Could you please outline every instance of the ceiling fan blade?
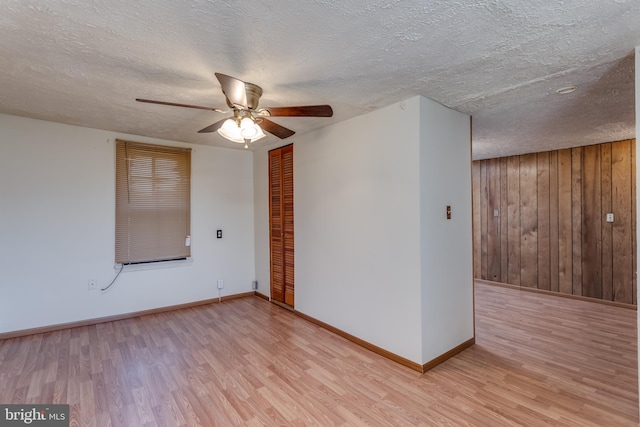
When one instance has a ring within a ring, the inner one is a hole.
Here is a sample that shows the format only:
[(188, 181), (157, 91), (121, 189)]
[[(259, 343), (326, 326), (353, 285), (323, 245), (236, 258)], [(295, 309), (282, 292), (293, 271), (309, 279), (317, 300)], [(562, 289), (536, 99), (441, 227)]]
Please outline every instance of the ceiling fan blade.
[(198, 131), (198, 133), (208, 133), (217, 131), (224, 123), (227, 119), (231, 118), (233, 117), (230, 117), (219, 120), (211, 125), (204, 128)]
[(136, 97), (136, 101), (144, 103), (158, 104), (163, 105), (183, 107), (212, 111), (222, 113), (226, 111), (216, 108), (200, 106), (185, 104), (169, 102), (160, 101), (137, 98)]
[(247, 108), (247, 99), (245, 83), (243, 81), (227, 75), (219, 73), (214, 73), (220, 83), (223, 92), (232, 105), (241, 107), (245, 109)]
[(259, 126), (264, 130), (276, 136), (281, 139), (287, 138), (295, 134), (295, 132), (276, 123), (265, 118), (261, 118), (259, 122)]
[(279, 116), (291, 116), (314, 117), (332, 117), (334, 113), (330, 105), (313, 105), (311, 106), (276, 107), (270, 107), (262, 108), (260, 112), (266, 111), (268, 116), (276, 117)]

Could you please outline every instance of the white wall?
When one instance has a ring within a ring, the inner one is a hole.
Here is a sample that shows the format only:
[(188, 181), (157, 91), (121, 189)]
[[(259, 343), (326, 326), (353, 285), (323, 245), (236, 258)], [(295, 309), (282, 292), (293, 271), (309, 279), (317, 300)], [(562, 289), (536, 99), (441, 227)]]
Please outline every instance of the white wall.
[[(216, 279), (225, 280), (222, 296), (250, 291), (254, 273), (253, 191), (252, 153), (205, 146), (192, 146), (192, 262), (173, 267), (129, 271), (125, 270), (112, 288), (105, 292), (87, 290), (88, 280), (95, 279), (102, 288), (114, 277), (114, 164), (114, 138), (186, 146), (186, 144), (4, 115), (0, 115), (0, 299), (0, 333), (125, 313), (217, 297)], [(224, 239), (215, 239), (215, 229), (224, 229)]]
[(421, 356), (420, 337), (420, 301), (418, 297), (420, 284), (419, 195), (419, 100), (415, 98), (299, 137), (294, 146), (295, 262), (295, 300), (296, 309), (373, 344), (413, 361), (419, 361)]
[(269, 187), (268, 176), (268, 150), (254, 152), (253, 172), (255, 177), (254, 182), (254, 241), (257, 248), (261, 248), (261, 250), (255, 250), (255, 265), (256, 279), (258, 282), (258, 287), (257, 291), (262, 294), (270, 297), (270, 284), (269, 219), (269, 196), (268, 191)]
[[(440, 351), (437, 356), (473, 337), (471, 255), (471, 195), (469, 118), (423, 98), (416, 97), (379, 110), (294, 138), (295, 256), (295, 306), (297, 310), (407, 359), (421, 364), (431, 360), (433, 351)], [(264, 293), (269, 293), (269, 269), (267, 155), (263, 152), (254, 155), (256, 251), (256, 271)], [(436, 229), (445, 225), (431, 216), (444, 213), (440, 207), (432, 207), (432, 199), (439, 204), (453, 204), (457, 219), (441, 232)], [(445, 171), (462, 172), (450, 188), (440, 177)], [(451, 324), (435, 333), (433, 318), (441, 316)], [(434, 241), (443, 235), (449, 240), (445, 253), (440, 253), (442, 243)], [(443, 162), (425, 157), (424, 153), (443, 156)], [(431, 275), (443, 280), (437, 283), (430, 280)], [(446, 187), (433, 189), (437, 183)]]
[[(421, 252), (422, 324), (423, 364), (474, 337), (473, 321), (472, 228), (471, 151), (470, 116), (456, 112), (425, 98), (421, 98), (420, 117), (421, 121), (420, 132)], [(451, 220), (446, 219), (446, 205), (452, 208)]]

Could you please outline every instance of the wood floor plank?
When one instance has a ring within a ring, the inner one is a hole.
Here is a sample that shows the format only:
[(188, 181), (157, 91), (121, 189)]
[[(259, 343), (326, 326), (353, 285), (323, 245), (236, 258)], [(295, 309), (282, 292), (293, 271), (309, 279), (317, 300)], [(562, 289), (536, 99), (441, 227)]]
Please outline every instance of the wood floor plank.
[(70, 403), (71, 425), (108, 426), (268, 425), (485, 426), (637, 426), (638, 418), (636, 312), (628, 309), (476, 283), (476, 344), (423, 375), (379, 356), (262, 299), (252, 297), (103, 324), (0, 341), (0, 403)]

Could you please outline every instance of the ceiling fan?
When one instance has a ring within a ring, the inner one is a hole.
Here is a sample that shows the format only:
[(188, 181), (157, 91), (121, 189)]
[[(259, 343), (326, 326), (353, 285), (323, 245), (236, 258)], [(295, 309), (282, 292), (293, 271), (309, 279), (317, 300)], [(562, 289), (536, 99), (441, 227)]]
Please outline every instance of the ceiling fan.
[[(332, 117), (333, 113), (331, 106), (327, 105), (296, 106), (286, 107), (268, 107), (258, 108), (259, 100), (262, 94), (262, 88), (255, 84), (242, 81), (236, 78), (220, 73), (215, 73), (226, 99), (226, 103), (232, 110), (233, 116), (222, 119), (198, 131), (200, 133), (217, 132), (224, 137), (232, 141), (245, 144), (245, 148), (251, 143), (265, 136), (263, 130), (268, 132), (282, 139), (292, 136), (295, 132), (266, 118), (269, 117)], [(206, 110), (222, 113), (227, 111), (216, 108), (177, 103), (135, 98), (139, 102)]]

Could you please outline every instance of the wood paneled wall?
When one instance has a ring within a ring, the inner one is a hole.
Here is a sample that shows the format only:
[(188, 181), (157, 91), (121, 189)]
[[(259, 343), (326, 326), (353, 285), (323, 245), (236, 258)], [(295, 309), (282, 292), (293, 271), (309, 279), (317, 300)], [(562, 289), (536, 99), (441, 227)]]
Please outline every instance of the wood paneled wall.
[[(621, 141), (554, 151), (475, 161), (473, 167), (474, 276), (481, 279), (619, 302), (636, 304), (636, 283), (635, 140)], [(606, 222), (606, 213), (614, 213), (614, 223)]]

